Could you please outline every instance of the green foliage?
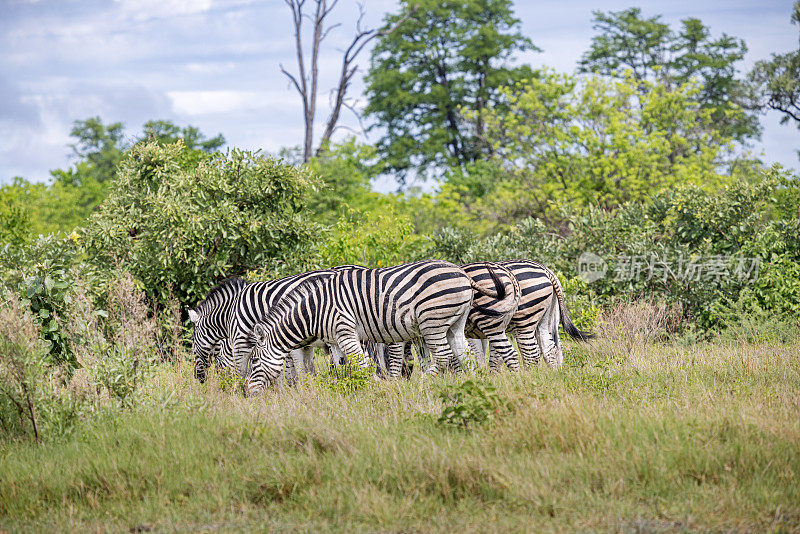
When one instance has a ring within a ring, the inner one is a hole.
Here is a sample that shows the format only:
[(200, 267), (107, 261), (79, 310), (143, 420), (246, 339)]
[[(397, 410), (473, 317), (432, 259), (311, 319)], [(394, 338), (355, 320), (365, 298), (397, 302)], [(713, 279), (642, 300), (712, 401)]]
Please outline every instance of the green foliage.
[[(76, 121), (70, 133), (75, 142), (71, 146), (76, 161), (68, 169), (58, 169), (51, 171), (52, 180), (50, 184), (33, 183), (21, 178), (16, 178), (13, 183), (0, 188), (0, 243), (20, 244), (32, 240), (37, 236), (63, 232), (68, 233), (81, 226), (106, 197), (111, 182), (124, 153), (132, 145), (125, 140), (124, 124), (120, 123), (105, 124), (98, 116), (84, 120)], [(180, 140), (189, 148), (197, 150), (187, 152), (185, 158), (191, 155), (197, 160), (206, 152), (214, 151), (225, 143), (221, 134), (209, 140), (196, 127), (188, 126), (181, 128), (168, 121), (149, 121), (144, 126), (145, 133), (136, 142), (152, 137), (161, 144), (174, 143)]]
[(62, 387), (65, 372), (62, 367), (51, 365), (49, 346), (41, 334), (37, 319), (17, 297), (0, 289), (0, 436), (5, 439), (29, 436), (37, 440), (66, 433), (72, 428), (80, 415), (81, 407), (70, 391)]
[(329, 390), (343, 394), (351, 394), (361, 391), (375, 383), (375, 371), (376, 367), (374, 361), (370, 360), (368, 366), (363, 367), (357, 362), (355, 357), (352, 354), (344, 365), (337, 367), (332, 366), (316, 375), (313, 382)]
[[(771, 60), (762, 60), (757, 62), (749, 74), (749, 78), (755, 86), (752, 91), (752, 101), (755, 106), (761, 109), (772, 109), (782, 113), (781, 124), (785, 124), (792, 119), (800, 129), (800, 49), (782, 54), (772, 54)], [(791, 20), (795, 24), (800, 25), (800, 1), (794, 1)]]
[[(685, 318), (706, 332), (728, 324), (725, 306), (740, 299), (753, 309), (766, 309), (780, 317), (798, 318), (800, 249), (797, 239), (798, 182), (776, 167), (755, 179), (741, 178), (718, 190), (706, 190), (696, 186), (678, 186), (653, 196), (649, 201), (631, 202), (612, 210), (598, 210), (592, 207), (578, 212), (562, 212), (566, 232), (557, 233), (539, 219), (523, 220), (505, 232), (483, 237), (466, 229), (448, 228), (434, 234), (431, 239), (432, 253), (443, 259), (459, 262), (529, 258), (540, 262), (561, 273), (576, 324), (585, 325), (596, 318), (598, 308), (605, 308), (621, 298), (640, 298), (659, 294), (668, 302), (681, 301)], [(604, 276), (588, 284), (577, 278), (578, 258), (585, 252), (596, 254), (606, 261), (607, 270)], [(717, 262), (723, 269), (718, 277), (691, 273), (688, 266), (694, 262), (698, 265)], [(638, 273), (626, 267), (625, 261), (641, 263)], [(650, 261), (656, 265), (653, 277), (647, 271)], [(668, 272), (657, 266), (668, 265)]]
[(371, 179), (378, 171), (375, 167), (376, 150), (372, 146), (357, 143), (353, 136), (341, 143), (323, 147), (319, 154), (311, 159), (306, 165), (309, 172), (319, 177), (322, 183), (320, 187), (311, 191), (308, 203), (308, 210), (318, 222), (329, 225), (333, 224), (350, 210), (363, 211), (371, 209), (375, 203), (385, 204), (381, 195), (370, 190)]
[(250, 152), (234, 150), (226, 154), (219, 153), (205, 154), (198, 160), (196, 151), (189, 150), (180, 143), (161, 145), (153, 141), (138, 144), (126, 153), (107, 199), (85, 229), (86, 250), (92, 262), (108, 267), (119, 265), (127, 269), (144, 284), (146, 293), (160, 302), (166, 302), (172, 293), (182, 304), (193, 304), (202, 299), (213, 285), (225, 277), (244, 274), (259, 267), (275, 267), (302, 255), (316, 228), (301, 216), (306, 194), (313, 181), (307, 172)]
[(240, 377), (237, 371), (227, 368), (218, 369), (216, 373), (217, 378), (220, 388), (223, 392), (234, 393), (244, 391), (244, 379)]
[(81, 120), (76, 120), (69, 135), (77, 140), (71, 146), (74, 156), (79, 160), (83, 161), (87, 165), (76, 168), (78, 172), (71, 173), (73, 181), (78, 181), (76, 175), (82, 178), (91, 178), (100, 183), (109, 181), (113, 178), (117, 166), (123, 157), (123, 151), (127, 148), (124, 143), (124, 123), (118, 122), (106, 125), (99, 116)]
[(73, 288), (74, 274), (71, 270), (79, 253), (78, 247), (72, 239), (53, 236), (41, 237), (26, 247), (14, 247), (7, 245), (0, 250), (0, 288), (17, 294), (22, 300), (22, 304), (30, 309), (46, 343), (53, 362), (59, 364), (66, 363), (76, 366), (70, 345), (70, 334), (65, 331), (63, 322), (73, 298)]
[(726, 182), (728, 178), (719, 174), (720, 156), (729, 139), (706, 127), (710, 116), (693, 99), (697, 89), (689, 84), (672, 89), (646, 80), (637, 81), (629, 77), (614, 81), (591, 77), (580, 82), (566, 75), (544, 72), (540, 76), (502, 91), (507, 104), (485, 113), (486, 137), (492, 144), (495, 156), (507, 171), (498, 174), (494, 182), (485, 187), (486, 194), (476, 200), (470, 209), (483, 217), (506, 224), (531, 214), (557, 221), (565, 204), (580, 207), (590, 205), (612, 208), (629, 201), (643, 200), (657, 192), (683, 184), (694, 184), (710, 189)]
[[(474, 160), (488, 151), (481, 141), (483, 131), (482, 112), (491, 103), (497, 103), (499, 88), (531, 75), (530, 67), (509, 67), (511, 57), (517, 52), (536, 49), (529, 40), (519, 33), (519, 20), (514, 17), (510, 0), (475, 0), (442, 2), (438, 0), (402, 0), (397, 14), (388, 15), (385, 20), (387, 26), (393, 26), (410, 14), (398, 28), (379, 37), (372, 52), (370, 69), (366, 77), (368, 102), (365, 112), (375, 120), (375, 127), (386, 133), (378, 142), (378, 149), (388, 170), (398, 172), (402, 183), (409, 171), (421, 172), (450, 165), (457, 166)], [(475, 111), (474, 120), (464, 121), (461, 108)]]
[(125, 347), (117, 345), (111, 345), (97, 361), (96, 365), (91, 370), (91, 376), (94, 382), (103, 387), (112, 397), (124, 404), (132, 401), (132, 396), (146, 377), (147, 372), (151, 367), (151, 362), (147, 360), (155, 355), (149, 354), (138, 354)]
[(511, 409), (511, 405), (497, 394), (493, 385), (473, 380), (466, 380), (460, 384), (443, 387), (438, 396), (443, 403), (443, 410), (437, 421), (441, 424), (454, 426), (466, 430), (487, 423), (492, 423), (499, 417)]
[(29, 208), (25, 203), (20, 191), (21, 178), (16, 178), (13, 184), (0, 187), (0, 245), (4, 244), (19, 245), (28, 240), (32, 232), (33, 222)]
[(144, 134), (139, 141), (149, 140), (153, 140), (161, 144), (177, 143), (178, 141), (182, 141), (185, 147), (191, 150), (200, 150), (206, 152), (213, 152), (225, 145), (225, 139), (223, 135), (219, 134), (213, 138), (209, 138), (196, 127), (190, 125), (182, 128), (170, 121), (162, 120), (152, 120), (147, 122), (143, 126), (143, 130)]
[(748, 51), (744, 41), (725, 34), (715, 40), (711, 38), (709, 28), (696, 18), (682, 19), (680, 31), (674, 31), (657, 16), (643, 19), (640, 8), (631, 8), (618, 12), (594, 11), (594, 28), (600, 32), (593, 38), (591, 47), (584, 55), (579, 64), (581, 72), (594, 72), (609, 76), (619, 76), (628, 69), (639, 83), (647, 79), (668, 86), (676, 86), (695, 81), (701, 89), (692, 96), (702, 110), (708, 111), (711, 124), (725, 136), (734, 138), (740, 141), (760, 135), (760, 127), (756, 114), (742, 111), (746, 104), (749, 88), (745, 81), (737, 78), (737, 65)]
[(411, 220), (402, 214), (398, 214), (393, 206), (387, 203), (383, 209), (370, 211), (359, 214), (353, 211), (341, 218), (328, 237), (320, 246), (320, 266), (325, 267), (347, 264), (355, 264), (373, 268), (395, 265), (419, 256), (426, 243), (423, 237), (415, 233)]

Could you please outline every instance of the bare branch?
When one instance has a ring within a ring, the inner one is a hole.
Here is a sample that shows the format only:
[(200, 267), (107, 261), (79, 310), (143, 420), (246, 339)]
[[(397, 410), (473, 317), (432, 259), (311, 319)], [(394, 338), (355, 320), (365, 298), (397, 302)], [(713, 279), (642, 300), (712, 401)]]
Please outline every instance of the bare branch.
[[(302, 99), (305, 130), (303, 157), (306, 163), (312, 155), (313, 134), (319, 77), (318, 63), (322, 41), (327, 38), (331, 31), (340, 26), (339, 22), (326, 27), (325, 23), (327, 16), (338, 6), (339, 0), (314, 0), (313, 14), (304, 12), (305, 0), (283, 0), (292, 12), (298, 71), (297, 75), (290, 73), (281, 63), (280, 70), (289, 80)], [(356, 24), (356, 33), (349, 45), (343, 52), (341, 68), (333, 102), (332, 110), (327, 122), (321, 141), (320, 146), (326, 144), (336, 129), (342, 107), (350, 109), (357, 116), (362, 132), (364, 129), (360, 115), (353, 105), (346, 100), (347, 91), (358, 68), (354, 63), (362, 51), (374, 38), (392, 33), (416, 11), (416, 6), (392, 26), (384, 29), (364, 29), (363, 22), (366, 12), (364, 2), (358, 2), (359, 15)], [(302, 36), (303, 18), (312, 23), (312, 33), (310, 45), (310, 61), (307, 68)]]
[(305, 102), (305, 94), (303, 90), (298, 83), (298, 82), (294, 75), (289, 72), (284, 68), (282, 64), (279, 64), (279, 67), (282, 73), (287, 76), (294, 86), (295, 88), (304, 100)]
[(320, 39), (320, 41), (324, 40), (331, 31), (336, 28), (341, 26), (341, 23), (337, 23), (327, 28), (323, 33)]
[[(342, 106), (348, 107), (345, 102), (347, 90), (358, 67), (353, 64), (361, 52), (374, 38), (391, 34), (416, 11), (416, 6), (414, 7), (392, 26), (383, 30), (375, 28), (368, 30), (363, 30), (361, 26), (365, 12), (363, 3), (359, 3), (359, 17), (356, 24), (357, 32), (350, 44), (343, 54), (341, 70), (336, 91), (336, 98), (324, 132), (321, 139), (320, 147), (328, 142), (336, 129)], [(361, 122), (360, 116), (353, 107), (349, 107), (359, 118), (359, 122)]]

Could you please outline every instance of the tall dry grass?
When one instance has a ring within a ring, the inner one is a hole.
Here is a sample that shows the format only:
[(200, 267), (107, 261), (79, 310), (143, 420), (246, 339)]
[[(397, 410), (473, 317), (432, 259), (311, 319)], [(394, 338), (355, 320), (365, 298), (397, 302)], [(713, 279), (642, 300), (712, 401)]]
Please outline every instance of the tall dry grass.
[(541, 367), (514, 374), (475, 373), (468, 377), (491, 385), (514, 408), (495, 417), (494, 423), (465, 431), (438, 424), (441, 388), (462, 382), (466, 377), (372, 383), (357, 392), (343, 393), (307, 377), (296, 387), (248, 399), (215, 372), (204, 386), (194, 381), (189, 363), (156, 365), (124, 409), (108, 410), (81, 424), (67, 440), (35, 446), (22, 442), (0, 447), (0, 529), (82, 530), (219, 530), (468, 532), (595, 531), (800, 531), (800, 363), (797, 344), (704, 343), (692, 345), (653, 342), (669, 329), (669, 313), (651, 307), (651, 316), (620, 310), (607, 321), (618, 335), (587, 344), (569, 343), (563, 368), (552, 370)]

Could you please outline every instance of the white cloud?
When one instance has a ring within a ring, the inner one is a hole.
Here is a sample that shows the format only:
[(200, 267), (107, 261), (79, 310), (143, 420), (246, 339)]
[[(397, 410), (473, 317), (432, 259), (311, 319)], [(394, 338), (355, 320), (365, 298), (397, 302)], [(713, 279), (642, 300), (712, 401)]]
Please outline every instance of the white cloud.
[(299, 102), (298, 97), (287, 91), (260, 91), (214, 90), (196, 90), (194, 91), (171, 91), (167, 93), (173, 104), (175, 111), (179, 113), (192, 116), (240, 111), (276, 109), (286, 110), (295, 107), (299, 108)]
[(211, 8), (212, 0), (115, 0), (115, 3), (119, 4), (123, 14), (135, 20), (142, 20), (164, 18), (177, 15), (187, 15), (205, 12)]

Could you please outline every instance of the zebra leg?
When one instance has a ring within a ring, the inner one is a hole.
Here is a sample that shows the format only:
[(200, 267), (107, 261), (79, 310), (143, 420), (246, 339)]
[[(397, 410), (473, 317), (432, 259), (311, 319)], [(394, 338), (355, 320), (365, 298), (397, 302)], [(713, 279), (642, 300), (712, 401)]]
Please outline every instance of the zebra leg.
[(501, 370), (503, 363), (503, 358), (495, 346), (494, 342), (492, 342), (489, 349), (489, 359), (488, 368), (493, 372), (498, 372)]
[(488, 340), (484, 339), (472, 338), (468, 338), (469, 346), (475, 357), (477, 363), (479, 367), (486, 367), (487, 364), (486, 359), (486, 350), (488, 346)]
[(411, 343), (407, 342), (404, 345), (403, 357), (403, 361), (401, 369), (401, 376), (406, 379), (410, 379), (413, 373), (413, 355), (411, 349)]
[(533, 328), (527, 328), (523, 330), (515, 330), (517, 343), (522, 359), (524, 366), (536, 366), (540, 360), (541, 354), (539, 345), (537, 342), (537, 333), (538, 329), (535, 327)]
[(387, 345), (381, 343), (365, 342), (362, 346), (364, 350), (376, 363), (376, 368), (375, 372), (377, 377), (383, 379), (389, 379), (388, 349)]
[(395, 379), (401, 376), (405, 352), (408, 343), (404, 342), (397, 343), (388, 344), (387, 349), (388, 356), (389, 374), (389, 379)]
[(331, 358), (331, 367), (339, 367), (345, 365), (346, 361), (346, 356), (342, 350), (336, 345), (326, 344), (326, 349), (330, 352)]
[(560, 315), (558, 305), (554, 303), (546, 310), (545, 314), (537, 325), (536, 333), (536, 337), (542, 350), (546, 364), (551, 368), (561, 365), (563, 361), (563, 355), (558, 330)]
[(519, 356), (504, 332), (491, 336), (491, 342), (492, 352), (496, 355), (494, 356), (495, 368), (499, 367), (499, 362), (502, 360), (509, 369), (513, 371), (519, 370)]
[(459, 373), (463, 372), (461, 365), (465, 355), (469, 352), (469, 345), (465, 336), (464, 331), (467, 319), (468, 313), (464, 312), (447, 331), (447, 340), (455, 359), (454, 372)]
[(354, 327), (350, 328), (339, 326), (337, 334), (336, 343), (349, 360), (352, 355), (352, 363), (356, 363), (363, 368), (370, 367), (370, 359), (364, 353), (363, 348)]
[(285, 361), (284, 373), (286, 377), (286, 384), (291, 386), (297, 382), (302, 371), (302, 353), (298, 350), (292, 350), (289, 354)]
[(430, 332), (423, 331), (422, 334), (425, 345), (431, 354), (431, 362), (425, 374), (427, 375), (434, 376), (448, 368), (452, 353), (447, 337), (447, 332), (438, 331)]
[(431, 361), (431, 356), (430, 352), (424, 342), (422, 338), (416, 338), (413, 342), (421, 368), (421, 372), (426, 372), (430, 365)]
[(303, 365), (303, 369), (306, 374), (316, 375), (316, 371), (314, 361), (314, 349), (312, 346), (308, 346), (301, 349)]

